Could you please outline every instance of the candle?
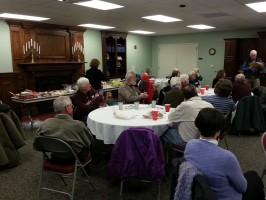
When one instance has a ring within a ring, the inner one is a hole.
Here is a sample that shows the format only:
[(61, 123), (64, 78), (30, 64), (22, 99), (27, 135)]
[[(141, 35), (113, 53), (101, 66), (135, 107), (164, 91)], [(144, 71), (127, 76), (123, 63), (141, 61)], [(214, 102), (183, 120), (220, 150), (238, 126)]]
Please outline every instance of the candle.
[(30, 41), (28, 41), (28, 48), (30, 51)]
[(23, 54), (25, 54), (25, 46), (23, 44)]
[(36, 41), (36, 50), (38, 54), (38, 43)]
[(30, 42), (32, 48), (32, 38), (31, 40), (31, 44)]
[(27, 51), (27, 42), (26, 44), (26, 53)]
[(34, 48), (35, 50), (36, 43), (34, 40)]
[(40, 44), (39, 46), (39, 56), (40, 54)]

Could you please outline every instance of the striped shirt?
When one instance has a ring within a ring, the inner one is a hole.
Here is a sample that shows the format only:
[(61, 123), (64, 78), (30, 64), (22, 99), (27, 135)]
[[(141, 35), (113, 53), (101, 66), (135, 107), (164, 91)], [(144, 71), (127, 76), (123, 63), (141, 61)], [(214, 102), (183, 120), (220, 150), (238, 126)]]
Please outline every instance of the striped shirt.
[(211, 95), (209, 96), (203, 96), (202, 98), (203, 100), (208, 102), (212, 104), (214, 107), (215, 108), (221, 112), (225, 115), (235, 110), (235, 104), (232, 99), (226, 98), (227, 97), (222, 97), (215, 95)]

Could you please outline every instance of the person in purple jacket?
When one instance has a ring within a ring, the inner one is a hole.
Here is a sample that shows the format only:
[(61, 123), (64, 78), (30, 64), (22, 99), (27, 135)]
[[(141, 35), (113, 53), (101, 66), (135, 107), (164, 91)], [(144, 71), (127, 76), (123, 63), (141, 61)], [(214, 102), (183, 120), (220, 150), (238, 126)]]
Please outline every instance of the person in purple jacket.
[[(250, 171), (243, 175), (238, 161), (236, 157), (233, 153), (218, 146), (218, 139), (221, 131), (225, 124), (225, 120), (223, 114), (219, 111), (213, 108), (203, 108), (199, 113), (195, 121), (195, 124), (201, 135), (200, 139), (193, 139), (188, 142), (184, 154), (184, 158), (198, 169), (205, 177), (210, 187), (215, 193), (218, 200), (234, 200), (249, 199), (264, 199), (263, 184), (261, 180), (255, 172)], [(255, 180), (259, 182), (251, 184), (250, 182)], [(256, 185), (256, 187), (250, 188), (252, 185)]]

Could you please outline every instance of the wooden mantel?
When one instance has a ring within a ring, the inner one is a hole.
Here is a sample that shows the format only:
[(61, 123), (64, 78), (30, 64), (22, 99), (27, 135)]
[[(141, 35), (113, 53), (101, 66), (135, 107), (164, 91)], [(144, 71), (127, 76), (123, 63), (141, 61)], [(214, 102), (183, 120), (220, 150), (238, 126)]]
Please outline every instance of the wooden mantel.
[(78, 78), (85, 75), (85, 65), (84, 67), (85, 62), (43, 62), (41, 63), (19, 63), (18, 66), (20, 67), (20, 71), (24, 74), (25, 82), (25, 88), (31, 89), (35, 90), (35, 80), (39, 78), (40, 77), (63, 76), (71, 76), (72, 78), (72, 83), (76, 82)]

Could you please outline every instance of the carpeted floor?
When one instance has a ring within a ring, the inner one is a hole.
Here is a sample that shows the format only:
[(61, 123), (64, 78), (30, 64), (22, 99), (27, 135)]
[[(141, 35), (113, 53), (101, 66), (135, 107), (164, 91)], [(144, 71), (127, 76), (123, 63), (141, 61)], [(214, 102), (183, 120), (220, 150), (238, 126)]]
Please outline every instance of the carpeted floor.
[[(42, 154), (32, 149), (32, 145), (34, 132), (26, 131), (27, 136), (26, 145), (19, 150), (21, 157), (20, 165), (14, 168), (0, 171), (0, 200), (33, 200), (37, 199), (37, 191), (40, 172), (41, 158)], [(97, 190), (94, 192), (90, 186), (91, 185), (81, 182), (77, 182), (75, 195), (75, 199), (83, 200), (87, 199), (92, 200), (137, 200), (154, 200), (157, 196), (157, 189), (153, 184), (136, 182), (125, 182), (123, 197), (119, 197), (120, 182), (111, 182), (106, 179), (106, 175), (108, 159), (103, 159), (97, 164), (91, 164), (91, 178)], [(265, 164), (265, 157), (261, 145), (260, 136), (228, 136), (227, 139), (229, 148), (237, 157), (240, 163), (243, 172), (250, 170), (254, 170), (261, 174)], [(170, 177), (172, 167), (170, 164), (166, 166), (166, 171), (167, 175), (165, 180), (161, 186), (161, 200), (167, 200), (169, 195)], [(46, 191), (41, 191), (41, 199), (48, 200), (60, 200), (69, 199), (67, 196)], [(48, 174), (44, 183), (54, 187), (65, 188), (57, 176)], [(220, 145), (221, 147), (225, 147), (223, 140)], [(264, 178), (264, 184), (266, 184), (266, 178)], [(69, 189), (68, 185), (65, 189)]]

